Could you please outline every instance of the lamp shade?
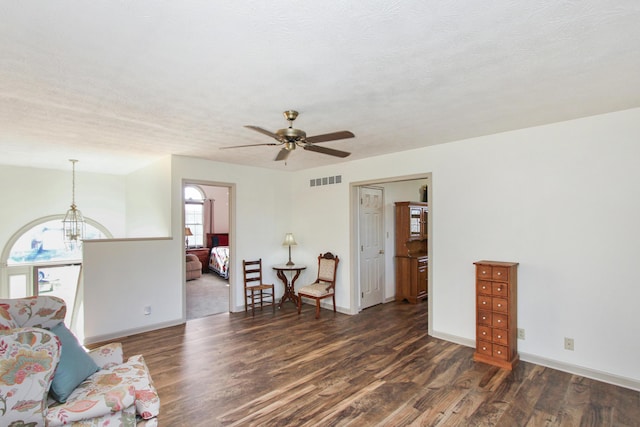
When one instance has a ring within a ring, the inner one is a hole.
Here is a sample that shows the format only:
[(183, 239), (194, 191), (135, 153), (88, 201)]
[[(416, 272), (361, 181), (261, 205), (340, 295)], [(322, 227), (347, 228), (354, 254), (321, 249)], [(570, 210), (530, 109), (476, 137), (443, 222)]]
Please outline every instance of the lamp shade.
[(290, 246), (297, 245), (297, 244), (294, 237), (292, 233), (286, 233), (285, 238), (283, 242), (283, 246)]
[(192, 236), (193, 234), (190, 228), (188, 227), (186, 227), (185, 230), (185, 236)]

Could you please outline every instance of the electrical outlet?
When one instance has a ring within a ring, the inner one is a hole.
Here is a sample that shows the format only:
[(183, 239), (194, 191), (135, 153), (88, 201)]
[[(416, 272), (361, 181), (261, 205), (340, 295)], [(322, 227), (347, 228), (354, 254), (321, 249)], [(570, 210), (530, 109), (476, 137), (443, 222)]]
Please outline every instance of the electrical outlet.
[(145, 306), (144, 309), (144, 315), (150, 315), (151, 313), (151, 306)]
[(565, 337), (564, 340), (564, 348), (567, 350), (574, 351), (574, 339)]
[(521, 340), (525, 340), (525, 329), (521, 328), (518, 328), (517, 331), (517, 338)]

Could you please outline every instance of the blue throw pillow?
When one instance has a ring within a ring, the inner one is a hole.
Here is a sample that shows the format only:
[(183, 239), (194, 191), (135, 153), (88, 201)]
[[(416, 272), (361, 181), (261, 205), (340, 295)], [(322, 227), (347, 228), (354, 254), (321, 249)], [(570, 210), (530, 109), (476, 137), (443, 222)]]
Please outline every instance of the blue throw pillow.
[(77, 339), (69, 329), (62, 322), (50, 329), (54, 333), (59, 337), (61, 344), (61, 355), (60, 360), (55, 372), (50, 391), (52, 397), (60, 403), (64, 403), (72, 392), (88, 377), (97, 371), (99, 368), (80, 344)]

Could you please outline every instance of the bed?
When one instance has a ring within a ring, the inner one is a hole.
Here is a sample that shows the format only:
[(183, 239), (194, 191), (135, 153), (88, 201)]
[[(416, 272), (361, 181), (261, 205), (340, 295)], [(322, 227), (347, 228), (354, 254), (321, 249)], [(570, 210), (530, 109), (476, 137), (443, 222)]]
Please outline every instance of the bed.
[(207, 233), (207, 239), (208, 245), (211, 249), (209, 260), (209, 269), (223, 278), (228, 279), (229, 273), (228, 271), (229, 259), (228, 233)]

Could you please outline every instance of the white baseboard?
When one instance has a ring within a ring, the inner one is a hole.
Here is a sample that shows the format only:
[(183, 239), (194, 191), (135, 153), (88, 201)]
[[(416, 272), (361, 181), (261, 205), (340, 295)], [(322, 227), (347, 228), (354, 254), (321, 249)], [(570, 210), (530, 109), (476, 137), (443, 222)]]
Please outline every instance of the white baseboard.
[(473, 348), (475, 347), (475, 340), (472, 340), (465, 338), (449, 334), (436, 331), (433, 331), (431, 336), (451, 342)]
[(593, 369), (545, 358), (535, 355), (519, 352), (520, 359), (524, 361), (559, 370), (565, 372), (577, 375), (634, 390), (640, 391), (640, 381)]
[(184, 324), (186, 320), (178, 319), (177, 320), (171, 321), (155, 324), (145, 327), (136, 328), (128, 330), (121, 331), (111, 334), (100, 335), (89, 337), (85, 337), (83, 341), (85, 345), (104, 342), (111, 341), (128, 336), (174, 326)]
[[(640, 381), (597, 370), (550, 359), (531, 354), (519, 352), (520, 360), (577, 375), (637, 391), (640, 391)], [(432, 336), (441, 339), (458, 344), (474, 348), (475, 346), (475, 340), (473, 340), (436, 331), (433, 331)]]

